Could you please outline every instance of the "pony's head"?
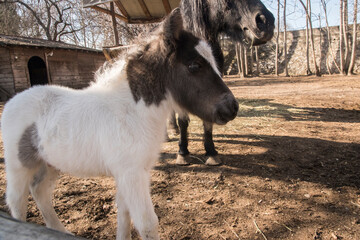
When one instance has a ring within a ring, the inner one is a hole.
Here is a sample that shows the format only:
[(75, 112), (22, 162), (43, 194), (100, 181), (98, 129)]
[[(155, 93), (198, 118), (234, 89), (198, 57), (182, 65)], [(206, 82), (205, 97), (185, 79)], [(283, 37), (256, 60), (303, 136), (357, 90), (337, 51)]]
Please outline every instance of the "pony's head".
[(260, 0), (227, 0), (225, 5), (224, 22), (225, 22), (224, 29), (226, 33), (234, 38), (239, 40), (243, 39), (253, 45), (259, 45), (265, 43), (271, 39), (273, 35), (274, 29), (274, 23), (275, 19), (273, 15), (264, 5)]
[(142, 49), (130, 59), (127, 65), (127, 73), (131, 90), (134, 96), (135, 100), (143, 99), (147, 105), (158, 104), (166, 98), (167, 93), (171, 95), (172, 99), (182, 108), (206, 121), (220, 124), (224, 124), (235, 118), (238, 110), (238, 103), (233, 95), (222, 79), (217, 67), (211, 48), (207, 42), (196, 37), (183, 29), (183, 24), (181, 15), (179, 9), (175, 9), (165, 20), (159, 30), (147, 43), (142, 45)]
[(217, 39), (218, 34), (222, 32), (229, 36), (236, 41), (244, 41), (253, 45), (257, 45), (265, 43), (272, 38), (274, 29), (274, 16), (267, 9), (260, 0), (182, 0), (180, 4), (181, 11), (184, 16), (185, 23), (187, 28), (196, 33), (213, 41)]

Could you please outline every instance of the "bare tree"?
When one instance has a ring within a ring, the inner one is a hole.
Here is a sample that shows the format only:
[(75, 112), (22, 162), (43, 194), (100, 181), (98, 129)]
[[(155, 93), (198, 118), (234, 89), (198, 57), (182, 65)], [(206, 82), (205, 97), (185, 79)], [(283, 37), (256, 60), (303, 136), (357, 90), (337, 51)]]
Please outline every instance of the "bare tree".
[(352, 48), (350, 62), (348, 70), (348, 75), (352, 75), (353, 73), (355, 62), (356, 55), (357, 39), (357, 18), (358, 4), (358, 0), (354, 0), (354, 5), (353, 22), (353, 27), (352, 44)]
[(240, 43), (235, 43), (236, 54), (237, 60), (238, 69), (238, 73), (242, 79), (243, 78), (246, 77), (246, 73), (245, 58), (246, 57), (244, 51), (245, 53), (244, 46)]
[(316, 76), (321, 76), (321, 74), (318, 67), (316, 59), (315, 48), (313, 32), (311, 17), (311, 1), (309, 0), (309, 4), (308, 9), (302, 0), (299, 0), (304, 9), (309, 22), (310, 34), (311, 43), (312, 47), (313, 63), (314, 64), (315, 72)]
[(253, 69), (254, 63), (254, 46), (251, 46), (250, 49), (250, 56), (249, 69), (248, 69), (250, 74), (253, 75), (254, 73)]
[(350, 61), (350, 52), (348, 30), (348, 0), (343, 0), (343, 6), (342, 11), (343, 9), (342, 15), (343, 13), (343, 19), (342, 17), (343, 22), (341, 31), (343, 31), (344, 49), (344, 63), (343, 74), (347, 74)]
[[(306, 16), (306, 32), (305, 30), (306, 36), (306, 73), (307, 75), (311, 75), (312, 73), (310, 68), (309, 53), (309, 20)], [(310, 0), (307, 0), (306, 3), (306, 9), (310, 9), (308, 8)]]
[(19, 31), (19, 25), (20, 19), (17, 13), (16, 9), (16, 5), (7, 1), (3, 1), (5, 2), (0, 2), (0, 34), (11, 35), (17, 35)]
[(76, 1), (72, 0), (72, 6), (69, 12), (69, 21), (74, 29), (80, 29), (80, 31), (74, 31), (73, 33), (64, 35), (62, 36), (61, 40), (83, 46), (93, 48), (100, 48), (107, 39), (110, 30), (111, 32), (111, 26), (107, 16), (91, 9), (83, 8), (81, 1)]
[[(354, 24), (352, 44), (353, 44), (351, 53), (350, 50), (350, 38), (348, 28), (349, 28), (348, 23), (348, 0), (340, 0), (340, 21), (339, 36), (340, 66), (341, 74), (345, 75), (352, 74), (353, 69), (355, 62), (355, 54), (356, 44), (357, 31), (356, 27), (357, 17), (357, 0), (354, 6)], [(349, 73), (350, 67), (351, 65), (351, 70)]]
[(243, 64), (242, 64), (244, 67), (244, 75), (245, 77), (249, 75), (249, 70), (248, 55), (248, 51), (247, 46), (243, 46), (242, 44), (243, 58), (242, 57), (243, 61)]
[(278, 75), (279, 75), (278, 62), (279, 64), (279, 43), (280, 27), (280, 0), (277, 0), (277, 30), (276, 41), (276, 45), (275, 62), (275, 74)]
[(72, 6), (72, 2), (63, 0), (14, 0), (13, 3), (15, 3), (24, 10), (24, 17), (26, 17), (26, 14), (30, 14), (36, 21), (41, 30), (44, 34), (48, 40), (59, 41), (63, 35), (70, 34), (74, 32), (81, 30), (79, 29), (75, 29), (69, 20), (69, 13)]
[(242, 73), (241, 64), (240, 47), (240, 43), (235, 43), (234, 45), (236, 53), (236, 58), (238, 71), (238, 75), (241, 75)]
[(287, 77), (289, 76), (288, 71), (288, 67), (287, 50), (287, 33), (286, 28), (287, 30), (286, 25), (286, 0), (284, 0), (284, 7), (283, 5), (284, 9), (283, 11), (284, 31), (284, 44), (283, 42), (284, 46), (284, 56), (285, 72), (285, 76)]
[(344, 74), (344, 52), (343, 45), (344, 47), (343, 36), (343, 22), (344, 24), (343, 17), (343, 0), (340, 0), (340, 17), (339, 34), (339, 45), (340, 63), (340, 73)]
[(258, 75), (260, 75), (259, 60), (258, 50), (258, 46), (255, 46), (255, 55), (256, 69), (256, 75), (260, 76)]
[(320, 72), (322, 68), (321, 67), (321, 63), (322, 63), (321, 59), (323, 59), (322, 44), (322, 31), (323, 33), (322, 26), (321, 15), (319, 12), (318, 16), (319, 24), (319, 46), (320, 52), (319, 50), (320, 59), (319, 66)]
[[(323, 9), (325, 17), (326, 27), (327, 34), (328, 44), (329, 51), (331, 55), (331, 63), (335, 63), (334, 64), (340, 73), (341, 72), (340, 68), (336, 61), (335, 56), (332, 45), (332, 41), (330, 27), (329, 27), (327, 11), (327, 1), (325, 0), (321, 0), (321, 2)], [(331, 68), (329, 65), (328, 70), (331, 75)]]

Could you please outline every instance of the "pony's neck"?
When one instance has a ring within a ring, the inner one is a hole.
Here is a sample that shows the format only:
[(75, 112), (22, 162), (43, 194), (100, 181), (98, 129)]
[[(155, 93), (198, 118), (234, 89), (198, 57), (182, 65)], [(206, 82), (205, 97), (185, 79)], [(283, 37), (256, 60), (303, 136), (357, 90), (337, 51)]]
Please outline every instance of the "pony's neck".
[(210, 1), (206, 0), (183, 0), (180, 6), (182, 13), (184, 17), (184, 25), (185, 29), (189, 30), (198, 37), (205, 39), (207, 39), (211, 42), (215, 42), (223, 28), (221, 24), (223, 21), (223, 12), (225, 9), (225, 4), (223, 0)]
[[(129, 78), (128, 73), (128, 61), (122, 60), (118, 60), (110, 66), (105, 66), (96, 73), (96, 79), (86, 91), (92, 92), (94, 94), (104, 96), (109, 99), (111, 99), (112, 104), (109, 107), (115, 112), (121, 111), (121, 109), (127, 108), (126, 112), (137, 115), (142, 119), (151, 119), (153, 123), (162, 125), (165, 124), (167, 118), (175, 105), (174, 101), (170, 93), (166, 90), (163, 94), (160, 101), (155, 104), (149, 103), (149, 99), (154, 99), (154, 96), (159, 93), (153, 83), (144, 79), (141, 75), (133, 74), (133, 77), (137, 76), (136, 80)], [(139, 84), (135, 90), (131, 88), (131, 84)], [(142, 91), (150, 95), (141, 95)], [(159, 84), (164, 79), (157, 79)], [(151, 70), (146, 74), (152, 75)]]
[(127, 78), (128, 79), (130, 88), (136, 102), (142, 100), (149, 106), (153, 104), (158, 105), (164, 100), (166, 99), (167, 89), (167, 84), (171, 76), (172, 69), (169, 65), (167, 53), (163, 50), (161, 45), (156, 46), (149, 46), (146, 52), (140, 52), (128, 61), (126, 68)]

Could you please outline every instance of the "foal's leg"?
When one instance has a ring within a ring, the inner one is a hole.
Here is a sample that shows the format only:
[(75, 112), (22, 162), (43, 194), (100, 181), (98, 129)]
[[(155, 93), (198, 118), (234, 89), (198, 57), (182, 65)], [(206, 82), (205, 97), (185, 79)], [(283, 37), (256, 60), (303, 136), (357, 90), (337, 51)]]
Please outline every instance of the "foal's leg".
[(203, 121), (204, 131), (204, 145), (206, 152), (206, 156), (208, 157), (205, 164), (214, 166), (219, 165), (222, 163), (220, 159), (218, 157), (218, 153), (215, 149), (212, 133), (213, 128), (213, 124), (208, 122)]
[(58, 218), (56, 213), (52, 205), (52, 197), (55, 184), (59, 174), (55, 168), (48, 166), (44, 163), (43, 163), (39, 170), (34, 177), (30, 186), (31, 193), (43, 217), (47, 227), (58, 230), (64, 232), (68, 232)]
[(118, 189), (123, 197), (126, 205), (129, 210), (130, 215), (134, 225), (140, 234), (143, 240), (159, 240), (158, 229), (158, 219), (155, 213), (150, 194), (150, 177), (149, 172), (141, 168), (127, 173), (119, 178), (118, 179)]
[(190, 120), (188, 115), (186, 113), (186, 115), (178, 117), (178, 121), (180, 130), (179, 147), (179, 151), (177, 156), (176, 163), (178, 165), (187, 165), (189, 164), (188, 157), (189, 159), (188, 142), (188, 131), (187, 131), (189, 124)]
[[(6, 166), (7, 188), (6, 193), (6, 201), (11, 213), (14, 218), (22, 221), (26, 221), (27, 206), (28, 202), (29, 186), (34, 174), (34, 171), (25, 167), (19, 166), (9, 166), (13, 163), (7, 163)], [(8, 160), (10, 158), (4, 158)], [(10, 160), (16, 160), (15, 158)]]
[[(116, 198), (117, 208), (117, 232), (116, 239), (119, 240), (131, 240), (131, 221), (129, 213), (129, 211), (125, 202), (125, 200), (119, 192), (119, 190), (117, 192)], [(117, 186), (117, 189), (121, 188), (121, 186)]]

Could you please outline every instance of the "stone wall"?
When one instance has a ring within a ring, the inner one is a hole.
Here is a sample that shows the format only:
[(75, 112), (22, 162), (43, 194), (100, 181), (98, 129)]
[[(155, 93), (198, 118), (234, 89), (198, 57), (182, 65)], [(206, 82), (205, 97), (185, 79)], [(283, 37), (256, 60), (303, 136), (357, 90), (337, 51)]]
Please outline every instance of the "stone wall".
[[(339, 27), (331, 27), (330, 31), (333, 54), (330, 52), (328, 47), (329, 41), (326, 28), (318, 29), (313, 29), (315, 45), (316, 60), (322, 74), (329, 74), (329, 70), (333, 73), (339, 73), (335, 65), (331, 59), (336, 58), (336, 61), (339, 65)], [(288, 65), (289, 75), (306, 75), (306, 39), (305, 30), (299, 30), (297, 31), (291, 31), (287, 32), (287, 45)], [(259, 57), (259, 68), (261, 74), (275, 74), (275, 57), (276, 41), (274, 37), (271, 41), (264, 45), (258, 47)], [(226, 50), (224, 51), (226, 66), (225, 72), (232, 74), (236, 74), (237, 72), (236, 61), (234, 55), (234, 44), (226, 40), (223, 44)], [(280, 33), (279, 41), (280, 45), (279, 50), (279, 70), (280, 74), (284, 72), (284, 66), (283, 33)], [(357, 50), (356, 63), (353, 72), (360, 73), (360, 25), (358, 25), (357, 46)], [(311, 71), (314, 72), (314, 69), (312, 55), (312, 49), (310, 44), (309, 58)], [(351, 33), (352, 31), (352, 25), (349, 26)], [(351, 42), (352, 36), (349, 36)]]

